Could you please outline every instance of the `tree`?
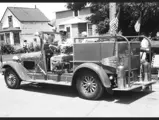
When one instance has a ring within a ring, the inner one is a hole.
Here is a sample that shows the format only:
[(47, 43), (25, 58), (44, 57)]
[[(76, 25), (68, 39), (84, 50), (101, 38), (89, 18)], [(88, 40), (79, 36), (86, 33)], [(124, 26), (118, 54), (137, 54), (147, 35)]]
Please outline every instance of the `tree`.
[(67, 4), (67, 8), (73, 10), (80, 10), (86, 6), (88, 2), (68, 2)]
[[(138, 3), (132, 2), (128, 2), (130, 3), (117, 3), (117, 12), (120, 6), (119, 28), (119, 30), (121, 30), (124, 36), (125, 35), (135, 35), (140, 34), (143, 32), (145, 32), (147, 34), (153, 33), (150, 35), (155, 36), (156, 34), (156, 33), (159, 29), (159, 3), (157, 2), (147, 2), (141, 3), (143, 2)], [(97, 31), (99, 34), (103, 34), (108, 32), (109, 28), (109, 3), (107, 2), (98, 2), (100, 3), (94, 2), (90, 2), (91, 9), (92, 15), (87, 18), (87, 19), (91, 21), (92, 24), (96, 24), (97, 26)], [(79, 10), (85, 7), (88, 3), (86, 2), (75, 2), (71, 3), (67, 3), (67, 8), (73, 10)], [(140, 33), (136, 33), (134, 29), (134, 26), (141, 14), (141, 26)]]

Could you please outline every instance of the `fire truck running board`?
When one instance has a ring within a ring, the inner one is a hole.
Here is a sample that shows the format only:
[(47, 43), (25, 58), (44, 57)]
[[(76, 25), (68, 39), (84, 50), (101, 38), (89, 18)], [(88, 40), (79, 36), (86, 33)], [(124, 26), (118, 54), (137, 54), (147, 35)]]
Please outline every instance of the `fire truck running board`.
[(157, 82), (156, 80), (152, 80), (148, 82), (135, 82), (131, 87), (119, 88), (115, 88), (111, 90), (118, 91), (130, 91), (135, 89), (140, 88), (144, 86), (147, 86), (153, 84)]
[(27, 80), (27, 82), (40, 83), (52, 84), (56, 85), (60, 85), (71, 86), (71, 82), (61, 81), (50, 80), (46, 80), (36, 79), (37, 80), (29, 79), (31, 80)]

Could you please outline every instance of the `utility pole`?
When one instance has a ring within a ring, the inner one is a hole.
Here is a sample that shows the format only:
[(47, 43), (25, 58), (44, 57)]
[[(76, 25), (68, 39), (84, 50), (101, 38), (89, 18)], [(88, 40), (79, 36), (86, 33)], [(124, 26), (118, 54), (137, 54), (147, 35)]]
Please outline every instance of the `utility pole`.
[(112, 2), (111, 2), (109, 4), (109, 17), (110, 21), (115, 18), (116, 12), (116, 3)]

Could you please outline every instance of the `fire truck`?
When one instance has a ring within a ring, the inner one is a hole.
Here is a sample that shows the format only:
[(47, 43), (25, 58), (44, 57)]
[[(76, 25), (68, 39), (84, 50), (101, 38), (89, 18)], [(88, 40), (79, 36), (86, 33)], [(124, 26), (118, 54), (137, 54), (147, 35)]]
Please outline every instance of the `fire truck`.
[[(15, 89), (20, 88), (21, 81), (26, 81), (30, 82), (52, 84), (72, 86), (74, 88), (78, 91), (80, 97), (91, 100), (95, 100), (100, 98), (104, 93), (105, 89), (108, 93), (113, 94), (113, 91), (131, 91), (140, 88), (142, 92), (143, 90), (147, 89), (151, 90), (152, 86), (156, 81), (151, 78), (151, 48), (147, 51), (141, 51), (140, 44), (141, 39), (145, 38), (149, 41), (151, 40), (147, 37), (141, 36), (123, 36), (119, 35), (111, 36), (112, 35), (93, 37), (79, 38), (75, 38), (73, 45), (67, 46), (58, 52), (49, 45), (49, 49), (45, 49), (45, 44), (43, 41), (43, 35), (49, 33), (45, 32), (41, 32), (42, 35), (41, 40), (41, 51), (37, 52), (27, 53), (22, 54), (19, 56), (14, 56), (11, 61), (2, 61), (2, 69), (5, 81), (8, 88)], [(149, 60), (141, 61), (141, 52), (144, 52), (149, 55)], [(82, 42), (84, 38), (88, 42)]]

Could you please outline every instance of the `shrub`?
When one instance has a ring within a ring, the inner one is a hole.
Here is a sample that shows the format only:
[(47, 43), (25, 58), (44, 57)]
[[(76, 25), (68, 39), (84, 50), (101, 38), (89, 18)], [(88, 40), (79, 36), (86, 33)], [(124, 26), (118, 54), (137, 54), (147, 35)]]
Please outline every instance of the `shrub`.
[(24, 51), (25, 53), (24, 48), (19, 48), (14, 51), (15, 54), (24, 53)]
[(33, 43), (30, 43), (29, 47), (28, 45), (28, 50), (29, 52), (33, 52), (34, 50)]
[(1, 45), (1, 50), (2, 54), (13, 54), (14, 53), (14, 49), (13, 45), (8, 44), (4, 43)]
[(41, 49), (40, 45), (37, 45), (34, 49), (34, 51), (40, 51)]

